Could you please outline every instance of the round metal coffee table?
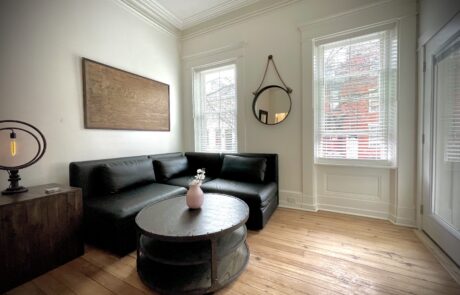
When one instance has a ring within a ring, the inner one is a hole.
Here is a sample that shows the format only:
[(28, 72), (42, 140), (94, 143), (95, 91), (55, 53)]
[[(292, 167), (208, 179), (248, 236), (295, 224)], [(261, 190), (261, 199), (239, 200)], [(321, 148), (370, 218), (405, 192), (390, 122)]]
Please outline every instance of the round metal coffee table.
[(202, 209), (191, 210), (187, 207), (184, 196), (179, 196), (150, 205), (140, 211), (136, 218), (136, 224), (138, 229), (137, 268), (138, 273), (143, 282), (151, 288), (162, 293), (202, 294), (216, 291), (235, 280), (242, 272), (246, 266), (249, 258), (249, 252), (246, 242), (247, 233), (245, 224), (249, 215), (249, 209), (245, 202), (237, 198), (219, 194), (205, 194)]

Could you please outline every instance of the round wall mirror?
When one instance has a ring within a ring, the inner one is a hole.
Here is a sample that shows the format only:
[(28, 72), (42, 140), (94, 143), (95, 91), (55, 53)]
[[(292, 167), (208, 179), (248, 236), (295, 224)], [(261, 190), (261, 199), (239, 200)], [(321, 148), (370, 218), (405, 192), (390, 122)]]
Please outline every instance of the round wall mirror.
[(271, 125), (279, 124), (287, 118), (291, 109), (291, 98), (289, 92), (284, 88), (280, 86), (276, 85), (270, 85), (263, 88), (255, 94), (255, 97), (253, 103), (253, 111), (254, 115), (258, 121), (264, 124)]

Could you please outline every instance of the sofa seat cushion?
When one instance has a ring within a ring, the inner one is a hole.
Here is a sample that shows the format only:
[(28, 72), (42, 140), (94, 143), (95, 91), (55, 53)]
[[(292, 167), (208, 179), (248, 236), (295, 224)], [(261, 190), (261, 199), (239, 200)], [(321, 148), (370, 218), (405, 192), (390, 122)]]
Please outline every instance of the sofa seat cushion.
[(225, 179), (218, 178), (211, 181), (204, 183), (201, 187), (204, 192), (220, 193), (229, 195), (237, 197), (241, 199), (247, 203), (250, 208), (258, 208), (265, 207), (277, 194), (277, 185), (275, 182), (267, 183), (251, 183)]
[[(167, 181), (166, 180), (166, 184), (184, 187), (184, 188), (188, 188), (189, 187), (189, 183), (194, 179), (194, 176), (190, 175), (188, 176), (184, 176), (172, 178)], [(205, 178), (202, 182), (203, 183), (205, 183), (210, 181), (214, 178), (206, 177)]]
[(117, 220), (132, 216), (136, 214), (147, 205), (156, 202), (163, 200), (176, 195), (186, 194), (186, 188), (163, 184), (153, 183), (114, 194), (87, 199), (84, 201), (85, 209), (85, 214), (95, 214), (108, 219)]

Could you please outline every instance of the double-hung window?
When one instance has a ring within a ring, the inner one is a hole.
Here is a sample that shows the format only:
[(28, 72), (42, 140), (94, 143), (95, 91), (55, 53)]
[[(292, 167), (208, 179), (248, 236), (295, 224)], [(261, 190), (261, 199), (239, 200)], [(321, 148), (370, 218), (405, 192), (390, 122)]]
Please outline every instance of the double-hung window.
[(315, 41), (315, 163), (334, 164), (382, 166), (394, 166), (396, 161), (396, 115), (397, 47), (396, 29), (392, 27), (379, 31), (361, 33), (345, 36), (319, 40)]
[(195, 71), (194, 88), (194, 120), (195, 150), (201, 152), (237, 152), (237, 105), (236, 64), (230, 64), (228, 65), (210, 68), (203, 70)]

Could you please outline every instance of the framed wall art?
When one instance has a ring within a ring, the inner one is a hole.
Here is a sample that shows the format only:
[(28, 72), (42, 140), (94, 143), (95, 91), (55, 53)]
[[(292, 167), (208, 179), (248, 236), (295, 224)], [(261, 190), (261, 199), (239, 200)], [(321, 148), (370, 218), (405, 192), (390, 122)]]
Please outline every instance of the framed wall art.
[(84, 58), (82, 60), (84, 104), (84, 120), (85, 128), (92, 129), (109, 129), (132, 130), (161, 131), (170, 131), (170, 123), (169, 85), (97, 62)]

